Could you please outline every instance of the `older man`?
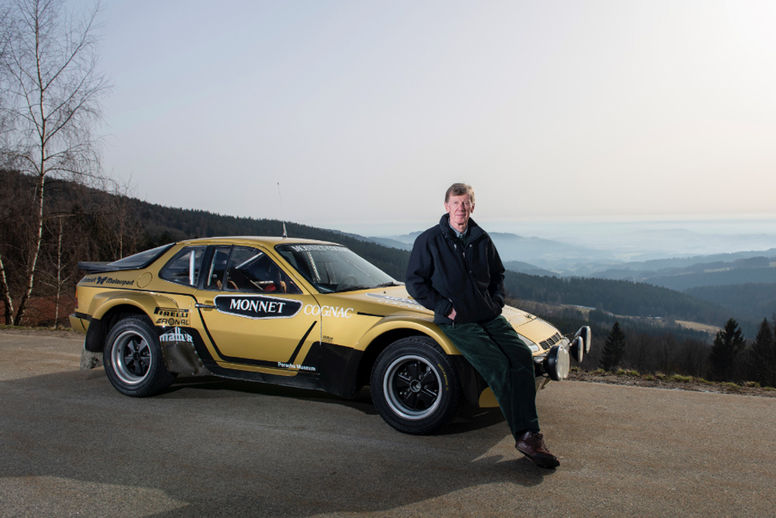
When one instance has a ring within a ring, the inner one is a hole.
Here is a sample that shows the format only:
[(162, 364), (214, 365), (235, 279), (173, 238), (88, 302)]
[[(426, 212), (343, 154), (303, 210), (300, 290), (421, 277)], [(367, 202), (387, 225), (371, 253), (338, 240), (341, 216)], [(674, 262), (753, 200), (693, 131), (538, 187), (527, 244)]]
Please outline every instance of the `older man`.
[(474, 192), (470, 185), (455, 183), (446, 191), (444, 204), (445, 212), (438, 224), (422, 233), (416, 240), (410, 257), (406, 280), (407, 291), (421, 304), (434, 311), (434, 320), (462, 354), (483, 377), (493, 391), (516, 441), (516, 448), (540, 467), (553, 468), (559, 465), (558, 459), (547, 450), (540, 431), (535, 402), (536, 392), (532, 352), (522, 341), (509, 323), (501, 314), (505, 296), (503, 283), (504, 268), (492, 240), (471, 218), (474, 207)]

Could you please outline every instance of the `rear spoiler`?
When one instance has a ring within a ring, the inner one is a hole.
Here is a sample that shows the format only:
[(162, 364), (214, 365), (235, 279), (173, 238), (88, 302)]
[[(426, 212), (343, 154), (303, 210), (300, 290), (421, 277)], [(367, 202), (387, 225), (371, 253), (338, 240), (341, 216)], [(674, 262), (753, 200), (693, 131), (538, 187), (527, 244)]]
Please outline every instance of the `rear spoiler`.
[(139, 269), (136, 267), (121, 267), (111, 263), (112, 262), (78, 262), (78, 268), (88, 274), (95, 273), (100, 273)]
[(143, 269), (148, 266), (174, 245), (176, 243), (169, 243), (164, 245), (148, 250), (111, 262), (94, 262), (86, 261), (78, 262), (78, 268), (88, 274), (135, 270)]

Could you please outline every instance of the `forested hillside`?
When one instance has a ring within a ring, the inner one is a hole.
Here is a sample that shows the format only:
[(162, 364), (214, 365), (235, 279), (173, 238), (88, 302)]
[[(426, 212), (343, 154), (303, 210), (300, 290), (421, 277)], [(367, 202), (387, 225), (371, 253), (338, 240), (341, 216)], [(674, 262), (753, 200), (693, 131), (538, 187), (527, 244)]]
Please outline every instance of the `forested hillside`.
[(755, 318), (760, 317), (776, 317), (776, 283), (750, 283), (748, 284), (712, 286), (697, 287), (689, 289), (685, 292), (699, 300), (704, 300), (718, 304), (723, 307), (732, 315), (745, 315)]
[[(56, 242), (60, 221), (63, 225), (63, 233), (78, 261), (109, 261), (145, 249), (182, 239), (197, 237), (237, 235), (256, 235), (279, 236), (284, 231), (282, 222), (275, 220), (241, 218), (216, 214), (205, 211), (166, 207), (66, 181), (48, 180), (46, 202), (48, 242)], [(15, 222), (15, 225), (3, 225), (0, 242), (9, 248), (3, 255), (9, 258), (16, 256), (22, 263), (26, 237), (30, 230), (27, 223), (29, 216), (25, 200), (31, 197), (35, 187), (32, 178), (7, 171), (0, 171), (0, 181), (4, 185), (0, 200), (0, 214), (5, 222)], [(337, 231), (321, 229), (289, 222), (286, 226), (289, 236), (335, 241), (344, 244), (376, 264), (393, 276), (402, 277), (406, 266), (406, 252), (369, 243)]]
[(516, 298), (539, 301), (546, 303), (584, 306), (622, 315), (650, 317), (668, 317), (676, 319), (689, 320), (713, 324), (722, 322), (730, 315), (720, 307), (708, 302), (698, 300), (688, 295), (667, 289), (642, 283), (588, 278), (564, 278), (530, 275), (507, 271), (505, 286), (510, 295)]
[[(276, 220), (244, 218), (220, 215), (204, 211), (172, 208), (147, 203), (130, 198), (127, 202), (127, 211), (133, 215), (144, 230), (147, 247), (192, 237), (226, 236), (235, 235), (280, 236), (283, 232), (283, 222)], [(331, 241), (343, 244), (369, 260), (394, 277), (403, 278), (408, 256), (407, 252), (371, 243), (341, 232), (313, 227), (290, 222), (286, 226), (287, 236)]]

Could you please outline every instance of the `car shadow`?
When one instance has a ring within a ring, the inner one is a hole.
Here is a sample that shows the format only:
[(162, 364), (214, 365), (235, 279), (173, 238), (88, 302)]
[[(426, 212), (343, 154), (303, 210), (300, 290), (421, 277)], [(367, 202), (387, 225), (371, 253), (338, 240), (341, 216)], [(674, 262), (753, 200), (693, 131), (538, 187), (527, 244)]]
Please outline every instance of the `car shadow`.
[[(434, 436), (413, 436), (394, 431), (377, 416), (366, 391), (360, 391), (353, 400), (345, 400), (321, 392), (215, 378), (184, 379), (156, 398), (130, 398), (117, 393), (99, 369), (92, 371), (71, 371), (0, 382), (4, 411), (4, 461), (0, 467), (1, 477), (54, 477), (104, 485), (109, 497), (121, 502), (121, 487), (141, 487), (162, 491), (170, 500), (185, 504), (154, 516), (307, 516), (329, 513), (385, 512), (487, 484), (539, 485), (555, 471), (542, 470), (517, 454), (498, 408), (458, 418)], [(86, 491), (80, 497), (86, 506), (91, 498), (104, 498)]]
[[(351, 408), (367, 415), (379, 415), (372, 402), (369, 387), (363, 387), (351, 398), (343, 398), (321, 391), (238, 380), (230, 380), (213, 376), (204, 376), (178, 379), (176, 383), (157, 396), (175, 399), (207, 397), (208, 392), (214, 393), (222, 391), (240, 392), (246, 394), (266, 395), (303, 400), (308, 400)], [(435, 433), (435, 435), (456, 434), (491, 426), (497, 423), (506, 421), (498, 407), (492, 408), (462, 409), (454, 419)]]

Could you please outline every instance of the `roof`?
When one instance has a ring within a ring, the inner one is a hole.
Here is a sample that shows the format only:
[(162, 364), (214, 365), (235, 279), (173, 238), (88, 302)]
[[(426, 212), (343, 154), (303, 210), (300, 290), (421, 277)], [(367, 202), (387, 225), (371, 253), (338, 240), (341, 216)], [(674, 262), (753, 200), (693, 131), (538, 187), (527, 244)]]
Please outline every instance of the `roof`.
[(236, 243), (259, 243), (268, 246), (274, 246), (280, 244), (339, 244), (334, 242), (311, 239), (276, 236), (215, 236), (213, 237), (206, 237), (181, 240), (177, 243), (194, 244), (214, 244), (227, 242), (231, 244)]

